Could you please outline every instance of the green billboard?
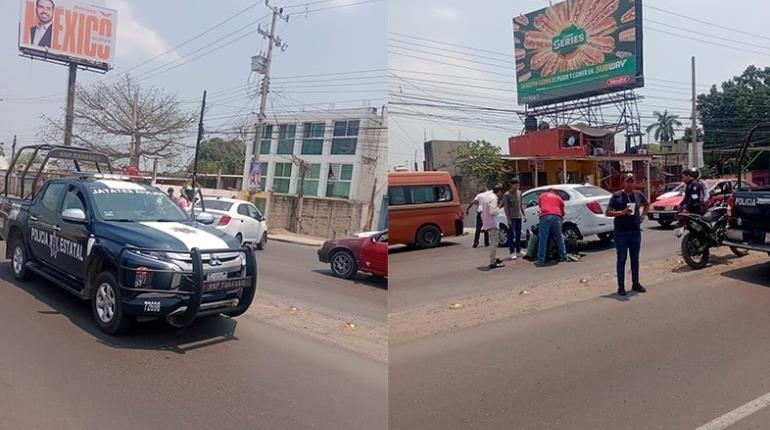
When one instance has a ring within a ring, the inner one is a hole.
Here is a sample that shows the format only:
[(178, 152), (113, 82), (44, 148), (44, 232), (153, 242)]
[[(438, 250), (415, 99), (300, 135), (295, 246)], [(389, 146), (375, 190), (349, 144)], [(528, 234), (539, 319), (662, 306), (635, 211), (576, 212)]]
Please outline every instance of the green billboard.
[(513, 20), (518, 102), (534, 107), (643, 86), (642, 49), (642, 11), (641, 0), (569, 0), (528, 14), (517, 16)]

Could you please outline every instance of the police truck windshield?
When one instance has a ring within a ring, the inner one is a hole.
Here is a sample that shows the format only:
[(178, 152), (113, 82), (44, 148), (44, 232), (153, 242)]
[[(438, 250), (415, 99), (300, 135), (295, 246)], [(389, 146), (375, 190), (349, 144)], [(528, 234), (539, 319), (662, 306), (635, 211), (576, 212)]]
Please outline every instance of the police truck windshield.
[(160, 191), (143, 187), (132, 183), (126, 183), (125, 186), (115, 186), (95, 187), (92, 191), (94, 201), (98, 212), (105, 221), (137, 222), (156, 221), (179, 222), (185, 222), (189, 220), (188, 215), (164, 193)]

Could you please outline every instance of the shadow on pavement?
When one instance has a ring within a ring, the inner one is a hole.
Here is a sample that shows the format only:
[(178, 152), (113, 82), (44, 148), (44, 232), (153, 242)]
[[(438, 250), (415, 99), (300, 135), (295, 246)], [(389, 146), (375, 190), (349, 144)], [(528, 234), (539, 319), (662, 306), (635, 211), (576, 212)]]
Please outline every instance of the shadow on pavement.
[(634, 297), (641, 294), (635, 291), (631, 290), (627, 291), (628, 295), (626, 296), (621, 296), (617, 294), (617, 292), (600, 296), (602, 298), (608, 299), (612, 299), (621, 302), (628, 302)]
[(166, 351), (182, 354), (195, 349), (238, 339), (235, 335), (237, 321), (221, 315), (205, 317), (195, 321), (183, 332), (159, 320), (132, 324), (127, 333), (118, 337), (105, 334), (98, 329), (92, 318), (90, 303), (76, 297), (57, 286), (33, 275), (27, 280), (23, 282), (16, 281), (11, 274), (10, 262), (6, 261), (0, 263), (0, 279), (26, 292), (53, 309), (37, 311), (42, 315), (63, 315), (81, 329), (94, 337), (100, 343), (110, 347), (122, 349), (137, 349)]
[(361, 285), (388, 290), (388, 282), (387, 278), (364, 274), (359, 272), (352, 279), (342, 279), (337, 277), (328, 269), (314, 269), (313, 272), (326, 276), (337, 279), (341, 281), (350, 282), (357, 285)]
[(770, 288), (770, 265), (765, 263), (758, 264), (738, 269), (731, 270), (721, 273), (721, 276), (767, 288)]
[[(718, 256), (711, 255), (709, 262), (706, 267), (721, 266), (725, 266), (732, 265), (737, 258), (742, 258), (734, 255)], [(685, 273), (692, 272), (698, 270), (690, 268), (686, 263), (682, 262), (682, 266), (672, 269), (672, 273)]]
[[(408, 252), (413, 251), (424, 251), (424, 250), (415, 246), (397, 245), (389, 247), (388, 254), (390, 255)], [(447, 242), (443, 241), (436, 247), (427, 249), (435, 249), (446, 248), (455, 246), (459, 246), (462, 244), (455, 242)]]

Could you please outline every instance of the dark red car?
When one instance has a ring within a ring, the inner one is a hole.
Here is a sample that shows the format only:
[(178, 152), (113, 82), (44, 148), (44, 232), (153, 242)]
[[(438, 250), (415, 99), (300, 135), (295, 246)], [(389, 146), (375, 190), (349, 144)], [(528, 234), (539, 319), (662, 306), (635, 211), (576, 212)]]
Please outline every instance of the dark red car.
[(382, 277), (387, 277), (388, 231), (362, 234), (350, 238), (327, 240), (318, 251), (319, 262), (330, 264), (331, 269), (335, 276), (347, 279), (351, 278), (359, 271)]

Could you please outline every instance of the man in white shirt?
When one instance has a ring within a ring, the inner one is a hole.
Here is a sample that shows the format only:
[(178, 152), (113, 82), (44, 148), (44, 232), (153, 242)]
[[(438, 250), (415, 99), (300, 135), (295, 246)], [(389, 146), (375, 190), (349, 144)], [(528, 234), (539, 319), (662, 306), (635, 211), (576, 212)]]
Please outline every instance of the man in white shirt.
[(55, 5), (53, 0), (36, 0), (36, 7), (37, 25), (30, 28), (30, 39), (32, 44), (38, 46), (50, 48), (52, 36), (52, 21)]
[[(482, 217), (481, 215), (485, 197), (493, 191), (487, 189), (485, 186), (481, 186), (479, 193), (475, 196), (473, 201), (467, 205), (467, 207), (465, 212), (467, 216), (472, 205), (476, 205), (477, 213), (476, 220), (476, 224), (474, 236), (473, 248), (478, 247), (480, 235), (482, 228)], [(484, 235), (484, 245), (489, 247), (489, 234), (485, 230)]]

